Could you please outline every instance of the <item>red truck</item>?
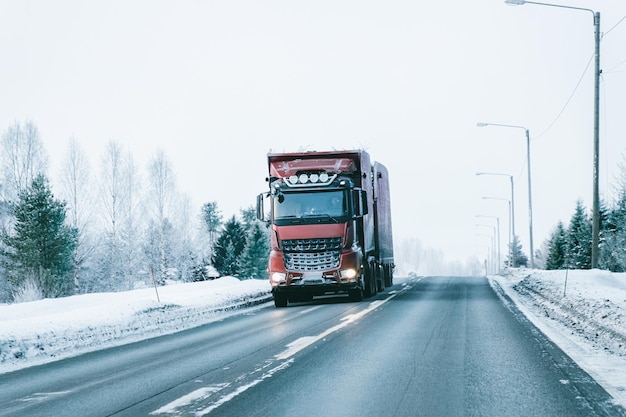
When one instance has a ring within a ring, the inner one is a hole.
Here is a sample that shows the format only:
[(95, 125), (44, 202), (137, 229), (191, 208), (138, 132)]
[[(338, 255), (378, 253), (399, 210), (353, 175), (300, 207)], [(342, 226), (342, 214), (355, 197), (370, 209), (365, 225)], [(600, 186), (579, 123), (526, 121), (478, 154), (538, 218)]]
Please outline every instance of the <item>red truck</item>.
[(343, 151), (282, 153), (268, 153), (269, 191), (259, 195), (257, 201), (257, 217), (271, 224), (271, 249), (269, 257), (269, 275), (275, 307), (286, 307), (289, 302), (308, 301), (317, 296), (333, 294), (347, 294), (354, 302), (370, 297), (392, 285), (394, 265), (390, 197), (388, 172), (384, 165), (371, 161), (368, 153), (362, 150)]

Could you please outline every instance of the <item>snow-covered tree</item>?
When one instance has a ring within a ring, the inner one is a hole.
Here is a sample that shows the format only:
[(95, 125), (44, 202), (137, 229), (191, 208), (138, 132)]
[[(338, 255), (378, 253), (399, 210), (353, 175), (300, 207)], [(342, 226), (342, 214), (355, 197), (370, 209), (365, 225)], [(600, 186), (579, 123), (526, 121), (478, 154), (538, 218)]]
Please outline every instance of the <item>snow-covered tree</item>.
[(93, 198), (90, 168), (86, 155), (75, 138), (71, 138), (65, 156), (60, 175), (60, 195), (67, 203), (67, 222), (76, 232), (76, 242), (73, 254), (73, 268), (74, 293), (85, 292), (87, 286), (83, 285), (83, 279), (89, 279), (86, 270), (95, 250), (93, 236), (92, 220), (94, 203)]
[[(512, 264), (518, 267), (526, 267), (528, 264), (528, 258), (523, 252), (522, 245), (517, 235), (515, 235), (509, 249), (510, 256), (512, 260)], [(509, 255), (507, 257), (506, 263), (509, 263)]]
[(562, 269), (565, 267), (566, 257), (566, 231), (562, 222), (559, 222), (556, 228), (549, 239), (548, 248), (548, 253), (545, 268), (548, 270), (553, 270)]
[[(13, 227), (14, 220), (9, 206), (19, 198), (20, 193), (27, 189), (38, 174), (46, 174), (47, 166), (47, 157), (36, 125), (31, 121), (27, 120), (22, 124), (17, 121), (6, 129), (0, 139), (0, 230), (7, 232)], [(0, 301), (8, 301), (11, 296), (11, 285), (0, 267)], [(0, 250), (2, 249), (0, 242)]]
[(589, 269), (591, 266), (591, 220), (587, 214), (584, 206), (581, 200), (577, 200), (576, 207), (567, 230), (566, 241), (566, 266), (571, 269)]
[(257, 220), (253, 220), (248, 226), (246, 242), (244, 249), (239, 260), (239, 274), (241, 278), (267, 278), (268, 259), (270, 250), (268, 230), (263, 223)]
[(40, 174), (46, 174), (47, 166), (47, 158), (37, 126), (31, 121), (27, 120), (22, 124), (17, 121), (3, 133), (0, 148), (0, 163), (3, 198), (6, 201), (15, 201), (23, 191), (30, 187), (36, 176)]
[(172, 252), (164, 252), (165, 247), (172, 248), (174, 241), (174, 229), (169, 219), (164, 219), (161, 223), (153, 219), (149, 222), (144, 238), (143, 255), (149, 272), (159, 285), (164, 285), (167, 279), (176, 279), (178, 274), (174, 271), (175, 263), (175, 259)]
[[(146, 197), (146, 206), (149, 210), (150, 226), (150, 238), (144, 244), (153, 247), (146, 251), (153, 254), (149, 260), (151, 268), (154, 272), (156, 278), (160, 283), (168, 276), (176, 264), (175, 260), (177, 256), (173, 230), (174, 206), (176, 197), (175, 178), (170, 162), (162, 151), (158, 151), (149, 163), (148, 176), (148, 193)], [(154, 255), (158, 255), (155, 260)]]
[(600, 254), (600, 267), (616, 272), (626, 272), (626, 183), (623, 188), (619, 193), (617, 200), (613, 208), (608, 213), (606, 221), (606, 226), (602, 229), (603, 234), (602, 243)]
[(12, 212), (15, 217), (15, 221), (13, 233), (3, 233), (4, 255), (5, 267), (14, 289), (20, 289), (26, 277), (32, 278), (41, 292), (46, 297), (55, 297), (70, 294), (73, 288), (72, 269), (73, 265), (72, 256), (76, 243), (76, 230), (65, 224), (66, 216), (65, 203), (55, 199), (50, 189), (47, 178), (39, 173), (33, 180), (31, 187), (21, 192), (17, 203), (12, 204)]
[(243, 251), (246, 244), (246, 238), (244, 229), (241, 223), (234, 216), (225, 223), (223, 231), (217, 240), (214, 249), (211, 260), (214, 267), (219, 271), (222, 276), (228, 275), (237, 276), (239, 273), (239, 258)]
[(218, 205), (216, 201), (208, 202), (203, 205), (201, 209), (201, 217), (204, 230), (208, 235), (208, 254), (212, 254), (215, 242), (219, 231), (223, 224), (221, 211), (218, 209)]
[(132, 155), (129, 151), (124, 158), (122, 163), (123, 171), (123, 183), (124, 197), (121, 209), (121, 222), (120, 238), (122, 247), (123, 275), (123, 280), (127, 289), (132, 289), (142, 265), (141, 250), (141, 236), (143, 223), (141, 213), (141, 202), (142, 198), (141, 187), (141, 179)]
[(193, 280), (193, 273), (194, 269), (197, 265), (198, 253), (200, 252), (194, 242), (195, 240), (193, 222), (192, 207), (190, 198), (186, 195), (181, 195), (178, 200), (177, 214), (175, 215), (177, 232), (176, 235), (176, 267), (179, 272), (179, 278), (185, 282)]
[(123, 222), (123, 208), (125, 204), (126, 192), (123, 149), (117, 141), (110, 141), (107, 146), (102, 161), (100, 177), (100, 213), (104, 230), (104, 234), (101, 240), (100, 251), (98, 255), (99, 262), (98, 269), (98, 282), (91, 283), (95, 291), (109, 290), (117, 290), (125, 288), (124, 283), (124, 268), (123, 245), (121, 230)]

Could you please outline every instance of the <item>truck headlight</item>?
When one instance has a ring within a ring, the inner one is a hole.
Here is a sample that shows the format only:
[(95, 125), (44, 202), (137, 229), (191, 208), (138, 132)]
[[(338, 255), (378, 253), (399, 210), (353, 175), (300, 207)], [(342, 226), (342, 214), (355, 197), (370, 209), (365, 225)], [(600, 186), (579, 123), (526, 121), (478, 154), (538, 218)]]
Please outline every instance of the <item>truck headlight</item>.
[(354, 279), (357, 275), (357, 271), (354, 269), (350, 268), (350, 269), (341, 270), (340, 273), (342, 278), (349, 279)]
[(285, 273), (281, 272), (275, 272), (271, 274), (270, 281), (277, 284), (285, 281), (286, 275)]

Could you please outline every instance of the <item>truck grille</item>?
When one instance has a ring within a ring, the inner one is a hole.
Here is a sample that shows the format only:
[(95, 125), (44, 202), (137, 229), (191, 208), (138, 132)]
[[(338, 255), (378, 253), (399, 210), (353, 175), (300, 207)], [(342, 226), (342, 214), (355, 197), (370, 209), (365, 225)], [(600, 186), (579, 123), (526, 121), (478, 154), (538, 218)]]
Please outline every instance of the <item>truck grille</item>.
[(297, 239), (280, 241), (284, 254), (285, 265), (288, 270), (301, 272), (320, 271), (338, 268), (342, 244), (342, 238)]

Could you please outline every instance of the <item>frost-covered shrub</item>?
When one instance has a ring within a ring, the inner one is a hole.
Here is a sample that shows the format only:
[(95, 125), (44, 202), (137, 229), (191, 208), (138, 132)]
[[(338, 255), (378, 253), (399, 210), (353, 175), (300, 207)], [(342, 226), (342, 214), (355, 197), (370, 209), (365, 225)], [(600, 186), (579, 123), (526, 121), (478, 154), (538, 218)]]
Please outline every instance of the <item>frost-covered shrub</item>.
[(24, 280), (18, 288), (14, 291), (13, 296), (13, 302), (20, 303), (40, 300), (44, 298), (43, 294), (38, 285), (34, 277), (30, 276)]

